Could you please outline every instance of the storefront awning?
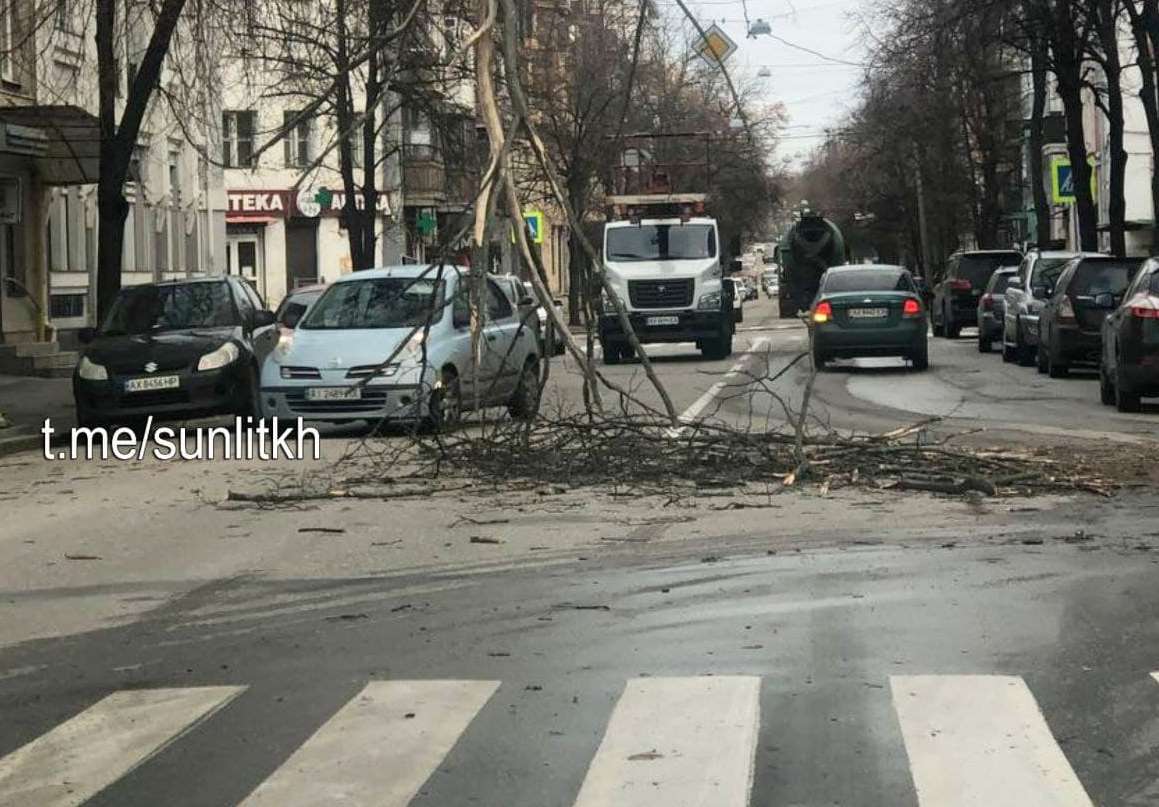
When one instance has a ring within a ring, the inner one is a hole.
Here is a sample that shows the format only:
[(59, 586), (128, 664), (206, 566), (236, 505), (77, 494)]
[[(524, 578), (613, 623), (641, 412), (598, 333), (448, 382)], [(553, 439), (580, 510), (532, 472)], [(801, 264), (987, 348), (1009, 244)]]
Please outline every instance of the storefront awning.
[(27, 156), (32, 159), (37, 172), (46, 184), (51, 186), (93, 184), (97, 182), (99, 169), (100, 139), (99, 121), (96, 117), (79, 107), (68, 105), (37, 105), (24, 107), (0, 107), (0, 151)]

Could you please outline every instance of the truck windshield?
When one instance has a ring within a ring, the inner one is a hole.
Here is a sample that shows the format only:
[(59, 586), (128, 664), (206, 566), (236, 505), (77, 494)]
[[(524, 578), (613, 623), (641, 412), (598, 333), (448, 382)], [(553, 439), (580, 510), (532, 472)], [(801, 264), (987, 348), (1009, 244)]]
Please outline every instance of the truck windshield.
[(700, 259), (716, 257), (716, 242), (714, 228), (708, 225), (697, 225), (661, 224), (614, 228), (607, 230), (606, 249), (606, 260), (615, 262)]

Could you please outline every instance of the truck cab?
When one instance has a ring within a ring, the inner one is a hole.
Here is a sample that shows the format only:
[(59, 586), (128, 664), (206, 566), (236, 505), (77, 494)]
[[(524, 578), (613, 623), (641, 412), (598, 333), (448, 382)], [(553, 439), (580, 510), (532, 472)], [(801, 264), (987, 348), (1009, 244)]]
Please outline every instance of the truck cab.
[[(722, 282), (727, 271), (722, 254), (717, 220), (704, 214), (704, 195), (694, 194), (664, 194), (650, 196), (612, 197), (613, 216), (604, 229), (603, 254), (609, 284), (622, 305), (640, 344), (694, 343), (707, 359), (722, 359), (731, 356), (735, 322), (732, 284)], [(614, 303), (604, 291), (599, 328), (605, 363), (614, 365), (631, 354), (631, 347)]]

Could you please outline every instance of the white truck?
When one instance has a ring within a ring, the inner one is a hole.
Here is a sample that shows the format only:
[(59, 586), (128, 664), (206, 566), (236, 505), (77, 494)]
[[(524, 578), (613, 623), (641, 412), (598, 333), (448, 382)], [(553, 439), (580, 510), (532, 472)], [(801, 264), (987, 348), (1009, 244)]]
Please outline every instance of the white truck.
[[(736, 323), (732, 284), (723, 282), (726, 273), (740, 267), (724, 265), (717, 220), (705, 214), (706, 194), (691, 193), (616, 195), (609, 198), (609, 221), (604, 228), (603, 255), (610, 284), (626, 311), (632, 327), (641, 344), (668, 343), (695, 343), (706, 359), (722, 359), (731, 355)], [(633, 352), (615, 307), (605, 291), (598, 325), (605, 364), (617, 364)]]

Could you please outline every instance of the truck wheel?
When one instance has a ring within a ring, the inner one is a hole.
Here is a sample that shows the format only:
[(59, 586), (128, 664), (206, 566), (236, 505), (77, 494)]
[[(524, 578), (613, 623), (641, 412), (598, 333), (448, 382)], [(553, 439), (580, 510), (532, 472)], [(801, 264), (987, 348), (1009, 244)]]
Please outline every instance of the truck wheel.
[(613, 343), (605, 343), (603, 346), (604, 365), (619, 365), (622, 359), (622, 355), (620, 347)]
[(712, 360), (719, 360), (727, 358), (732, 354), (733, 350), (731, 333), (725, 336), (710, 340), (705, 340), (702, 349), (702, 354), (705, 359)]

